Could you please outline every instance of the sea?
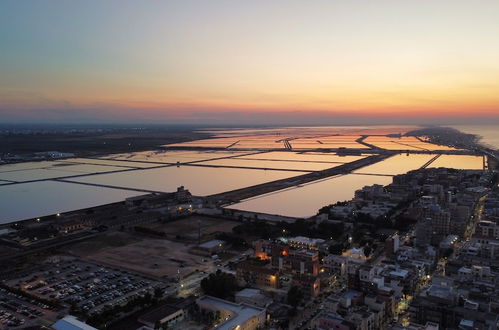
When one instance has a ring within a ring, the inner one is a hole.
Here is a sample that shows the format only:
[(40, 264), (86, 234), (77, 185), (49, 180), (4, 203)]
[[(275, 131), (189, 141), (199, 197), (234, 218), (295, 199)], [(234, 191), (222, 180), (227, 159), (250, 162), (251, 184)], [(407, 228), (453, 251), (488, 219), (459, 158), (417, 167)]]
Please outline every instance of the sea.
[(499, 149), (499, 125), (453, 125), (452, 127), (462, 132), (467, 133), (474, 134), (482, 137), (480, 142), (485, 145), (486, 145), (495, 149)]

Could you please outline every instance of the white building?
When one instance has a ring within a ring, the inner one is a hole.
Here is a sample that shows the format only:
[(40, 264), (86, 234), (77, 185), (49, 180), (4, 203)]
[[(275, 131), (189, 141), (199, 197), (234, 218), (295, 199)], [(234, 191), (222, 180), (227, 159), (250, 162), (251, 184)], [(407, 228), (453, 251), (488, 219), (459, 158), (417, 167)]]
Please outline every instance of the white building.
[(243, 303), (238, 304), (228, 301), (210, 296), (202, 296), (204, 297), (198, 298), (196, 302), (200, 309), (216, 312), (218, 311), (223, 322), (215, 326), (214, 329), (227, 330), (231, 330), (235, 329), (240, 330), (253, 330), (263, 326), (265, 322), (265, 318), (266, 310), (263, 308), (253, 306)]
[(246, 288), (236, 293), (235, 294), (235, 299), (236, 303), (243, 303), (254, 306), (261, 307), (265, 307), (271, 303), (272, 303), (272, 299), (264, 296), (259, 289)]
[(287, 239), (287, 243), (294, 248), (299, 249), (303, 249), (318, 250), (318, 249), (321, 245), (325, 243), (325, 240), (321, 239), (317, 239), (300, 236), (295, 237)]
[(76, 319), (77, 318), (71, 315), (67, 315), (62, 319), (53, 324), (52, 327), (53, 328), (57, 330), (99, 330), (87, 324)]

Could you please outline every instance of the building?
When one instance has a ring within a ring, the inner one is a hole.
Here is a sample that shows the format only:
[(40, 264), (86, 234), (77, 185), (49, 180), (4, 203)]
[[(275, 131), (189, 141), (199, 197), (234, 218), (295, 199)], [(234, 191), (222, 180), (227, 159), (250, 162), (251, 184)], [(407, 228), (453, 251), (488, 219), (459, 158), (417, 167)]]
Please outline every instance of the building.
[(432, 230), (432, 220), (430, 219), (423, 219), (416, 224), (415, 228), (416, 242), (415, 241), (416, 246), (421, 247), (426, 247), (430, 245), (433, 231)]
[(471, 244), (479, 248), (479, 253), (481, 257), (493, 260), (499, 256), (499, 225), (490, 221), (480, 221), (477, 226), (474, 234), (471, 239)]
[(249, 261), (245, 261), (238, 264), (236, 268), (236, 278), (239, 282), (243, 282), (249, 285), (254, 285), (263, 288), (269, 288), (276, 289), (280, 287), (279, 278), (279, 271), (274, 269), (269, 268), (265, 266), (256, 264)]
[[(288, 240), (275, 242), (267, 240), (258, 240), (254, 242), (255, 256), (262, 260), (271, 260), (272, 267), (276, 268), (281, 272), (288, 272), (292, 274), (302, 274), (317, 275), (319, 272), (319, 254), (317, 250), (320, 245), (322, 244), (323, 240), (319, 240), (302, 237), (298, 237)], [(308, 247), (306, 248), (294, 249), (293, 247)]]
[(68, 158), (75, 157), (75, 154), (73, 153), (68, 153), (56, 151), (47, 151), (45, 152), (34, 152), (35, 156), (39, 156), (39, 157), (55, 159), (64, 158)]
[(456, 235), (448, 235), (446, 238), (439, 243), (439, 248), (442, 250), (453, 249), (458, 240), (458, 236)]
[(416, 324), (415, 323), (411, 323), (407, 326), (396, 325), (391, 328), (391, 330), (438, 330), (440, 329), (438, 323), (428, 322), (424, 325)]
[(169, 305), (165, 305), (157, 308), (141, 316), (138, 320), (141, 323), (149, 327), (154, 328), (158, 322), (163, 325), (165, 325), (169, 328), (173, 326), (184, 319), (185, 314), (183, 309), (177, 308)]
[(288, 247), (290, 246), (279, 244), (274, 244), (272, 247), (272, 258), (271, 262), (273, 267), (277, 268), (281, 271), (296, 274), (304, 274), (317, 275), (319, 272), (319, 255), (317, 251), (308, 250), (304, 249), (300, 250), (293, 250)]
[(99, 330), (87, 324), (76, 319), (76, 317), (70, 315), (66, 315), (63, 319), (59, 320), (55, 323), (52, 326), (53, 329), (60, 330)]
[(303, 292), (306, 299), (317, 296), (320, 292), (320, 280), (317, 276), (303, 275), (293, 275), (292, 285), (297, 287)]
[(423, 217), (426, 219), (431, 219), (432, 231), (432, 238), (442, 237), (450, 234), (450, 223), (451, 221), (450, 212), (444, 210), (438, 205), (432, 205), (423, 209)]
[(318, 250), (320, 246), (324, 244), (326, 240), (320, 239), (316, 239), (300, 236), (299, 236), (292, 238), (288, 238), (287, 241), (289, 245), (290, 246), (295, 249), (301, 249)]
[(368, 200), (390, 199), (390, 194), (386, 191), (384, 186), (382, 185), (375, 184), (371, 186), (366, 186), (359, 190), (355, 191), (355, 199)]
[(155, 209), (159, 209), (164, 213), (174, 215), (183, 214), (187, 214), (193, 211), (194, 208), (198, 208), (200, 207), (198, 199), (194, 200), (191, 193), (182, 186), (177, 188), (177, 191), (172, 193), (156, 193), (137, 196), (127, 198), (125, 201), (126, 206), (131, 210), (138, 209), (146, 210)]
[(394, 257), (400, 246), (400, 242), (399, 235), (395, 234), (386, 239), (385, 244), (385, 252), (386, 256), (390, 258)]
[(213, 240), (202, 243), (193, 248), (193, 253), (194, 252), (201, 255), (207, 256), (211, 256), (218, 253), (223, 251), (225, 248), (225, 242), (221, 240)]
[(365, 259), (359, 259), (350, 257), (352, 256), (347, 256), (331, 254), (323, 258), (323, 264), (325, 268), (329, 270), (330, 273), (339, 276), (341, 279), (346, 280), (348, 279), (348, 274), (355, 274), (360, 266), (365, 263)]
[(273, 242), (268, 240), (260, 239), (253, 242), (254, 254), (254, 256), (262, 260), (270, 260), (272, 256), (272, 248)]
[(260, 290), (256, 289), (246, 288), (235, 294), (235, 303), (243, 303), (254, 306), (261, 307), (265, 307), (271, 303), (272, 299), (266, 297), (262, 294)]
[(262, 328), (265, 322), (266, 310), (263, 308), (253, 306), (243, 303), (237, 304), (221, 299), (209, 296), (204, 296), (197, 299), (196, 302), (200, 309), (220, 313), (220, 318), (224, 321), (214, 327), (214, 329), (227, 330), (231, 330), (235, 329), (240, 330), (253, 330), (258, 328)]
[(479, 222), (477, 227), (475, 231), (475, 234), (483, 238), (488, 238), (492, 239), (499, 240), (499, 225), (495, 222), (483, 220)]
[(354, 330), (356, 329), (354, 324), (346, 320), (340, 315), (336, 313), (326, 312), (322, 312), (314, 318), (311, 322), (312, 327), (320, 329), (324, 329), (347, 330)]

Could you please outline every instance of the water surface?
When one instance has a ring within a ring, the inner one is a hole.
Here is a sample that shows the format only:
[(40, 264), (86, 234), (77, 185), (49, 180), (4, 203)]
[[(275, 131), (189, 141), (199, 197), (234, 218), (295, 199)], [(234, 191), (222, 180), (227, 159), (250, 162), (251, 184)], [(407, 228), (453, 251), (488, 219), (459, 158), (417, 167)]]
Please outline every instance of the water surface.
[(475, 134), (481, 136), (482, 138), (481, 142), (494, 148), (499, 150), (499, 125), (456, 125), (452, 127), (466, 133)]
[(28, 166), (15, 166), (20, 164), (14, 164), (11, 166), (9, 171), (5, 171), (0, 172), (0, 179), (10, 181), (21, 182), (50, 179), (65, 177), (84, 174), (101, 173), (116, 171), (119, 171), (131, 168), (121, 167), (86, 164), (81, 164), (66, 162), (52, 162), (49, 164), (46, 163), (42, 168), (35, 168), (29, 169)]
[(431, 168), (443, 167), (457, 169), (482, 170), (483, 170), (484, 157), (480, 156), (456, 155), (442, 155), (433, 162), (433, 163), (428, 166)]
[(16, 184), (12, 185), (0, 186), (0, 224), (21, 220), (60, 213), (121, 201), (128, 197), (140, 195), (145, 193), (131, 191), (89, 186), (80, 184), (50, 181), (44, 181), (42, 182)]
[(153, 151), (148, 151), (132, 153), (118, 154), (102, 157), (107, 159), (122, 160), (136, 161), (151, 162), (168, 163), (170, 164), (180, 162), (180, 163), (220, 158), (247, 155), (252, 153), (250, 152), (218, 151), (173, 151), (151, 150)]
[[(109, 166), (125, 167), (132, 168), (145, 168), (158, 166), (158, 164), (151, 163), (145, 162), (127, 161), (107, 159), (95, 158), (72, 158), (65, 160), (61, 160), (61, 162), (65, 162), (83, 164), (89, 164)], [(112, 156), (106, 156), (109, 157), (114, 157)]]
[(0, 180), (7, 180), (19, 182), (48, 179), (62, 177), (72, 176), (80, 174), (82, 173), (79, 173), (61, 170), (37, 169), (30, 169), (26, 170), (14, 171), (8, 172), (4, 172), (0, 173)]
[(146, 169), (127, 172), (94, 175), (72, 179), (73, 181), (108, 185), (120, 187), (144, 189), (152, 191), (171, 192), (175, 191), (179, 186), (183, 186), (195, 195), (204, 196), (223, 192), (272, 181), (295, 176), (307, 173), (308, 172), (292, 172), (268, 170), (223, 168), (215, 168), (195, 166), (171, 166), (162, 168)]
[(408, 155), (404, 153), (396, 155), (382, 161), (362, 168), (358, 170), (354, 171), (354, 173), (377, 174), (391, 175), (395, 175), (407, 173), (409, 171), (421, 168), (424, 164), (431, 160), (436, 155), (426, 154), (410, 154)]
[(368, 185), (378, 184), (387, 185), (392, 182), (392, 177), (386, 176), (379, 176), (348, 174), (350, 175), (339, 176), (317, 182), (299, 186), (256, 197), (240, 202), (226, 208), (233, 209), (293, 217), (309, 217), (315, 215), (321, 207), (338, 202), (352, 199), (356, 190)]
[(237, 158), (233, 159), (225, 159), (206, 161), (198, 163), (200, 165), (232, 166), (250, 167), (270, 169), (294, 170), (307, 171), (317, 171), (335, 167), (341, 165), (340, 163), (325, 163), (303, 162), (294, 162), (274, 160), (260, 160), (244, 159)]
[(306, 161), (319, 162), (342, 163), (346, 163), (358, 160), (367, 157), (365, 156), (340, 156), (334, 153), (300, 152), (275, 151), (277, 152), (269, 152), (261, 153), (245, 156), (238, 157), (236, 158), (252, 159), (271, 160), (294, 161)]

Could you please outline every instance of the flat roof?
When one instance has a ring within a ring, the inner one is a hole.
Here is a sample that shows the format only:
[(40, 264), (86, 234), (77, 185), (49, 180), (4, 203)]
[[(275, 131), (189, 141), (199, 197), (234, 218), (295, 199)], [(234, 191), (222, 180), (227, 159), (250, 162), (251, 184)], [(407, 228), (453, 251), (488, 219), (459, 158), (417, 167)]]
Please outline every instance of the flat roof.
[(256, 295), (260, 295), (261, 293), (262, 292), (258, 289), (257, 289), (246, 288), (236, 293), (235, 296), (240, 297), (252, 297)]
[(203, 248), (207, 248), (208, 249), (216, 247), (220, 245), (221, 243), (223, 246), (224, 242), (225, 241), (217, 240), (213, 240), (206, 242), (199, 245), (199, 247)]
[(325, 242), (325, 240), (317, 238), (311, 238), (300, 236), (296, 236), (298, 237), (289, 238), (288, 241), (302, 243), (302, 244), (306, 244), (315, 245), (320, 244)]
[(169, 305), (163, 305), (139, 317), (139, 321), (143, 321), (153, 323), (177, 312), (182, 309)]
[(234, 315), (226, 321), (220, 324), (215, 328), (219, 329), (224, 329), (231, 330), (251, 318), (259, 315), (265, 312), (265, 309), (256, 307), (242, 303), (241, 304), (237, 304), (221, 299), (209, 296), (203, 296), (197, 300), (213, 305), (215, 307), (222, 309), (227, 310), (233, 313)]
[(473, 271), (469, 268), (465, 267), (460, 267), (462, 268), (459, 268), (458, 272), (465, 273), (470, 273)]
[(342, 294), (342, 297), (353, 299), (358, 297), (364, 294), (358, 291), (352, 290), (348, 290)]
[(52, 327), (57, 330), (99, 330), (87, 324), (76, 319), (76, 317), (69, 315), (67, 315), (62, 319), (53, 324)]
[(390, 275), (397, 276), (397, 277), (401, 277), (405, 278), (408, 274), (409, 273), (408, 270), (400, 269), (402, 270), (392, 271), (391, 270)]

